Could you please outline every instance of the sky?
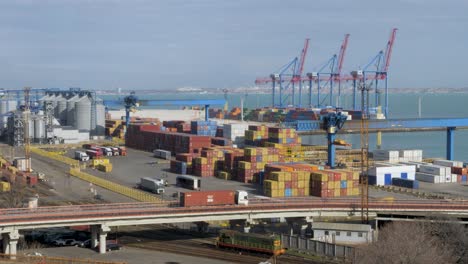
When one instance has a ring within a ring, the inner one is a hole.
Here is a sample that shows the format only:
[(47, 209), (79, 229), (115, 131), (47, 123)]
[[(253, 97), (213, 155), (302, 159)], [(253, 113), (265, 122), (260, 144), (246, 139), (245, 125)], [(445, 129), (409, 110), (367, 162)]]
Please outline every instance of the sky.
[(304, 72), (314, 71), (338, 51), (345, 34), (350, 33), (348, 51), (345, 58), (343, 71), (348, 72), (364, 65), (381, 50), (385, 48), (391, 29), (398, 28), (389, 72), (389, 86), (399, 88), (454, 88), (468, 87), (466, 75), (468, 67), (468, 0), (394, 0), (390, 1), (370, 0), (357, 1), (347, 0), (203, 0), (193, 1), (171, 0), (127, 0), (17, 0), (13, 1), (0, 1), (0, 87), (11, 88), (79, 87), (89, 89), (172, 89), (184, 87), (229, 88), (253, 86), (256, 77), (268, 76), (293, 58), (300, 55), (305, 37), (311, 39)]

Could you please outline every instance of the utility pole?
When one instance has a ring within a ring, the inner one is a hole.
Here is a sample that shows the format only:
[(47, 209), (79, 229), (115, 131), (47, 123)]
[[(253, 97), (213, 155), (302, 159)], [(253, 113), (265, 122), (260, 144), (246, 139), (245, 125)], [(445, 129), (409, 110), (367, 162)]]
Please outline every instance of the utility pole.
[(24, 90), (24, 98), (25, 102), (23, 115), (24, 123), (24, 148), (25, 156), (26, 172), (31, 172), (31, 164), (30, 143), (30, 133), (29, 129), (30, 115), (30, 93), (31, 87), (25, 87)]

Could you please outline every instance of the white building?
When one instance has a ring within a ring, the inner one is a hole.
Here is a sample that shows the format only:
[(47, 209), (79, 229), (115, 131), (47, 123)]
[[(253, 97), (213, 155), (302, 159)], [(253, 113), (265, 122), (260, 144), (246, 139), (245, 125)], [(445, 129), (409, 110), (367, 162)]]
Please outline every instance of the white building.
[(315, 222), (312, 224), (313, 236), (313, 240), (316, 240), (324, 242), (340, 244), (360, 244), (371, 243), (373, 240), (373, 236), (374, 232), (370, 225), (360, 224), (331, 223), (323, 222)]

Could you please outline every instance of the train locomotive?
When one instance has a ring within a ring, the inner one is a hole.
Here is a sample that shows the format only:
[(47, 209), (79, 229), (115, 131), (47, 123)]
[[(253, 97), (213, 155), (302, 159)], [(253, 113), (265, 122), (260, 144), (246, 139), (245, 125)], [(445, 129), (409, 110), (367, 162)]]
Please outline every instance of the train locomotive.
[(229, 248), (238, 250), (242, 250), (261, 253), (271, 254), (277, 256), (285, 253), (286, 249), (282, 247), (281, 239), (279, 235), (265, 235), (245, 233), (240, 232), (232, 230), (221, 230), (217, 238), (216, 242), (216, 246), (220, 248)]

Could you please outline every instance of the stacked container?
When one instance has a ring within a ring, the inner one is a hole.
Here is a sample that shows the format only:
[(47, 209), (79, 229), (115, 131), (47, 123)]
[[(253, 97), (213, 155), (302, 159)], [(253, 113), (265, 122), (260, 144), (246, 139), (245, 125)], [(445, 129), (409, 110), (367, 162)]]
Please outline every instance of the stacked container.
[(295, 129), (286, 128), (282, 128), (270, 127), (268, 130), (268, 141), (274, 143), (288, 144), (301, 143), (300, 137), (296, 133)]
[(263, 182), (264, 195), (271, 197), (293, 197), (308, 196), (310, 192), (309, 186), (310, 182), (310, 173), (317, 170), (317, 166), (306, 164), (292, 164), (278, 163), (276, 164), (269, 164), (265, 166), (265, 179)]
[(319, 118), (318, 114), (312, 110), (304, 109), (294, 109), (296, 110), (291, 110), (286, 114), (285, 119), (286, 122), (289, 122), (301, 120), (318, 120)]
[(237, 176), (237, 170), (239, 167), (239, 163), (240, 161), (244, 161), (244, 150), (240, 149), (236, 149), (234, 148), (232, 149), (224, 152), (224, 171), (221, 172), (217, 174), (217, 177), (221, 178), (226, 180), (236, 178)]
[(237, 178), (240, 181), (245, 183), (254, 182), (252, 183), (261, 182), (259, 178), (261, 176), (260, 172), (263, 171), (265, 165), (269, 163), (278, 162), (280, 161), (279, 154), (279, 150), (274, 148), (245, 148), (244, 153), (244, 161), (239, 162), (239, 166)]
[(359, 172), (354, 171), (342, 170), (324, 170), (311, 173), (310, 184), (310, 193), (312, 196), (325, 197), (335, 197), (354, 196), (360, 194), (359, 183)]
[(215, 176), (215, 172), (223, 169), (224, 165), (224, 154), (223, 150), (214, 148), (204, 149), (201, 152), (201, 157), (193, 158), (193, 174), (197, 176), (204, 177), (208, 177)]
[(191, 134), (207, 136), (216, 136), (217, 125), (216, 121), (203, 121), (199, 120), (197, 121), (192, 121), (191, 124)]
[(127, 139), (126, 142), (127, 146), (146, 151), (152, 151), (155, 149), (160, 149), (167, 150), (173, 153), (191, 153), (199, 151), (200, 149), (211, 145), (211, 138), (208, 136), (199, 136), (181, 133), (160, 131), (161, 127), (157, 125), (130, 125), (126, 135)]
[(248, 124), (241, 123), (237, 124), (224, 124), (223, 127), (223, 137), (228, 139), (232, 141), (233, 144), (240, 148), (245, 146), (244, 145), (244, 135), (246, 130), (248, 130)]
[(268, 127), (263, 125), (259, 126), (250, 125), (248, 129), (248, 130), (245, 131), (245, 144), (251, 146), (264, 146), (264, 143), (268, 141)]

